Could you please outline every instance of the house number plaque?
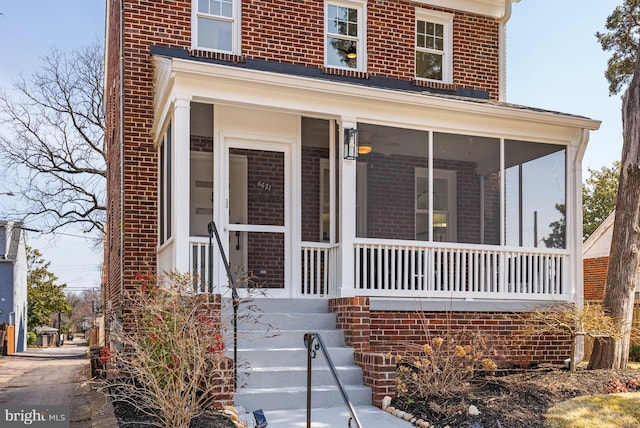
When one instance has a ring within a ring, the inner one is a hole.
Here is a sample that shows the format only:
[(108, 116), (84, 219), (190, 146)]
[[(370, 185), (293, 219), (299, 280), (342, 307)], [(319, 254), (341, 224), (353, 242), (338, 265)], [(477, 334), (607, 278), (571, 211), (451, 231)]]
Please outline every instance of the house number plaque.
[(256, 187), (263, 190), (270, 192), (272, 187), (271, 184), (270, 184), (260, 180), (256, 182)]

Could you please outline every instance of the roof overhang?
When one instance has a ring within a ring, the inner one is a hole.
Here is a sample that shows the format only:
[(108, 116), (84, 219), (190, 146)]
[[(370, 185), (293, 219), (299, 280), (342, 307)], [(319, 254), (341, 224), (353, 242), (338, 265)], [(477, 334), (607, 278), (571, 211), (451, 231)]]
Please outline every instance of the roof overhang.
[(511, 3), (519, 2), (521, 0), (413, 0), (418, 3), (462, 11), (497, 18), (502, 18), (507, 12), (507, 10)]
[(576, 141), (586, 131), (597, 130), (602, 122), (584, 117), (536, 109), (493, 101), (418, 92), (399, 91), (329, 80), (242, 68), (212, 63), (153, 55), (155, 67), (155, 116), (153, 132), (156, 136), (175, 98), (204, 102), (219, 102), (304, 113), (330, 112), (336, 116), (349, 116), (355, 114), (360, 121), (376, 118), (379, 124), (383, 120), (395, 125), (425, 123), (425, 117), (429, 117), (429, 123), (443, 130), (481, 130), (488, 134), (498, 131), (506, 138), (524, 138), (538, 134), (541, 141)]

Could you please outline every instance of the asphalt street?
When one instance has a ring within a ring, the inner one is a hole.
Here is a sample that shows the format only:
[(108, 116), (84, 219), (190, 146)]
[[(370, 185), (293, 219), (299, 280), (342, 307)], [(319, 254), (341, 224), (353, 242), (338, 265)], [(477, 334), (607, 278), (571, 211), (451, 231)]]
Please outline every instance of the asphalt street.
[[(77, 339), (73, 341), (66, 341), (62, 347), (40, 348), (30, 348), (26, 351), (9, 356), (0, 356), (0, 407), (4, 409), (19, 406), (64, 406), (69, 412), (64, 416), (70, 428), (79, 428), (103, 426), (115, 426), (115, 419), (108, 424), (101, 424), (103, 406), (108, 412), (107, 400), (91, 387), (88, 379), (89, 365), (87, 341)], [(4, 423), (6, 416), (0, 414), (0, 426)], [(31, 426), (45, 426), (34, 422)]]

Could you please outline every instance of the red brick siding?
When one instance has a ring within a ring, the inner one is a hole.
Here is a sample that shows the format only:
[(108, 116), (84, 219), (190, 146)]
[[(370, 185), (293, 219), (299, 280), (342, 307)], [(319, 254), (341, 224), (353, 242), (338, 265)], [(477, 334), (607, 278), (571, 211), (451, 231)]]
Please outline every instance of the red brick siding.
[(356, 362), (363, 370), (365, 383), (373, 388), (373, 402), (378, 406), (385, 395), (395, 396), (395, 363), (386, 358), (387, 353), (393, 354), (402, 351), (407, 343), (421, 344), (426, 342), (428, 337), (444, 336), (453, 331), (471, 331), (481, 333), (498, 353), (496, 360), (503, 364), (518, 364), (534, 362), (559, 364), (569, 357), (571, 341), (569, 335), (543, 335), (520, 339), (516, 335), (525, 323), (523, 315), (500, 312), (430, 312), (408, 311), (371, 311), (369, 307), (369, 298), (363, 297), (329, 299), (329, 310), (337, 314), (337, 328), (344, 330), (346, 344), (354, 348)]
[(603, 297), (608, 269), (609, 256), (596, 258), (584, 259), (583, 264), (584, 286), (584, 297), (585, 301), (601, 301)]
[(120, 94), (120, 84), (122, 80), (119, 58), (120, 32), (119, 17), (120, 0), (113, 0), (110, 6), (108, 19), (110, 23), (108, 37), (109, 43), (106, 47), (106, 67), (105, 74), (106, 86), (105, 90), (106, 100), (106, 129), (105, 134), (106, 142), (107, 182), (107, 227), (104, 257), (106, 278), (105, 279), (104, 301), (106, 310), (117, 310), (119, 305), (119, 295), (121, 284), (121, 273), (120, 268), (122, 257), (120, 250), (121, 243), (120, 232), (121, 188), (122, 184), (120, 178), (120, 141), (122, 129), (120, 125), (121, 110), (120, 105), (122, 101)]
[[(107, 115), (108, 161), (110, 169), (108, 182), (109, 214), (108, 251), (105, 257), (108, 265), (108, 299), (116, 299), (120, 291), (120, 277), (124, 278), (124, 288), (128, 287), (135, 273), (155, 266), (157, 235), (157, 152), (150, 133), (153, 116), (153, 69), (149, 55), (149, 47), (153, 45), (191, 48), (191, 0), (149, 2), (140, 0), (123, 0), (124, 76), (119, 75), (119, 29), (120, 1), (110, 2), (109, 30), (107, 52)], [(249, 57), (319, 67), (323, 66), (323, 1), (289, 1), (243, 0), (243, 54)], [(368, 2), (367, 30), (368, 38), (368, 70), (370, 74), (402, 79), (413, 79), (414, 7), (423, 5), (406, 1)], [(492, 98), (497, 98), (498, 78), (498, 22), (493, 19), (455, 11), (454, 30), (454, 83), (459, 86), (488, 91)], [(120, 157), (120, 113), (124, 114), (123, 158)], [(120, 112), (120, 81), (124, 81), (124, 109)], [(124, 211), (120, 219), (120, 192), (124, 192)], [(124, 234), (121, 255), (119, 238), (121, 229)], [(123, 165), (124, 181), (120, 182), (119, 167)]]
[(209, 153), (213, 152), (213, 138), (193, 135), (191, 135), (190, 138), (191, 142), (190, 143), (190, 150), (194, 152), (205, 152)]
[(453, 31), (454, 49), (453, 71), (454, 75), (454, 83), (461, 87), (481, 89), (488, 91), (490, 99), (498, 99), (499, 89), (499, 20), (471, 14), (456, 12)]

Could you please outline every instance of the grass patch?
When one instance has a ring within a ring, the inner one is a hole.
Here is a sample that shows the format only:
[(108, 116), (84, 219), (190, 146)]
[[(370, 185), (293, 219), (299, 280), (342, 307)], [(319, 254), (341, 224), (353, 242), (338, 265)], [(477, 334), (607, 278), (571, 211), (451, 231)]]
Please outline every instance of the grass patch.
[(627, 365), (627, 368), (630, 369), (640, 369), (640, 362), (629, 361)]
[(611, 394), (599, 394), (580, 397), (559, 403), (548, 411), (546, 416), (549, 427), (556, 428), (630, 428), (640, 426), (640, 391), (631, 393)]

